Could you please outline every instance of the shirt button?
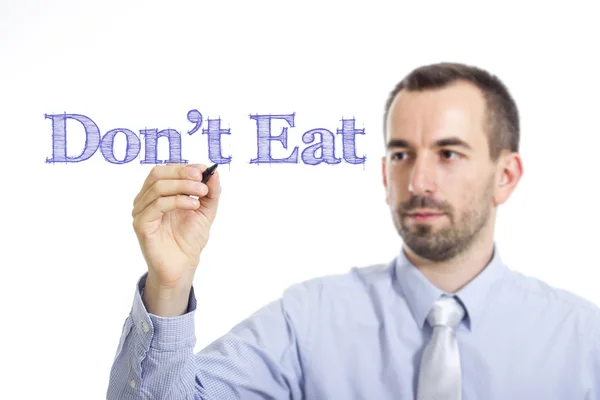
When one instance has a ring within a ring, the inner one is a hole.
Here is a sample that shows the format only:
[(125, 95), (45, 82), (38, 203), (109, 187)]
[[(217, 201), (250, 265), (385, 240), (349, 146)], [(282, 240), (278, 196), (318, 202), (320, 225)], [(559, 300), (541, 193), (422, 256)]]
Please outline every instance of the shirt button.
[(149, 331), (149, 327), (147, 323), (145, 322), (147, 321), (142, 321), (142, 328), (145, 333), (148, 333)]
[(131, 388), (135, 388), (135, 381), (133, 380), (131, 380), (130, 383), (129, 382)]

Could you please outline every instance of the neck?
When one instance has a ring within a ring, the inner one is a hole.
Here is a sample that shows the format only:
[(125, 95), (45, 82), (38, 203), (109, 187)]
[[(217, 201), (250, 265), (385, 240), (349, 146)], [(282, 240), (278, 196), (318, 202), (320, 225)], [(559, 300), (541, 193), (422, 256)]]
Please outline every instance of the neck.
[(455, 293), (476, 277), (489, 263), (493, 257), (494, 245), (493, 239), (491, 238), (473, 244), (468, 250), (458, 255), (452, 259), (441, 262), (437, 262), (425, 259), (417, 255), (409, 247), (404, 246), (404, 251), (407, 257), (423, 274), (432, 284), (447, 293)]

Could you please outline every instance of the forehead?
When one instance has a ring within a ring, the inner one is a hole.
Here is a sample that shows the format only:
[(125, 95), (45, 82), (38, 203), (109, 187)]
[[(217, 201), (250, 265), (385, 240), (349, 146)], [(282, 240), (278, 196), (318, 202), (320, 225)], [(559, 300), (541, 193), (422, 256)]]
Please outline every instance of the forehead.
[(449, 137), (457, 137), (467, 142), (474, 148), (486, 144), (485, 127), (486, 103), (481, 91), (474, 85), (464, 82), (458, 82), (442, 88), (420, 91), (401, 91), (395, 98), (390, 107), (387, 119), (387, 140), (394, 139), (403, 139), (416, 146), (427, 146), (436, 141)]

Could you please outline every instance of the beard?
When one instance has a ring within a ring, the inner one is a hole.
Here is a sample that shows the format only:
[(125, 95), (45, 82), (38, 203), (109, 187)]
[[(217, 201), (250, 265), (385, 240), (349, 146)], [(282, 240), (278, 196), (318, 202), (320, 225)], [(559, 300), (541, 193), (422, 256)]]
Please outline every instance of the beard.
[[(458, 214), (454, 208), (446, 202), (438, 202), (428, 197), (422, 197), (414, 196), (406, 202), (399, 204), (393, 211), (393, 218), (396, 229), (406, 245), (415, 253), (425, 259), (437, 262), (450, 260), (469, 249), (476, 241), (480, 233), (488, 222), (491, 210), (490, 206), (493, 194), (493, 176), (489, 181), (484, 191), (473, 206), (469, 206), (463, 213)], [(450, 224), (438, 229), (433, 224), (423, 223), (413, 223), (407, 224), (407, 213), (420, 208), (425, 208), (443, 212), (449, 220)]]

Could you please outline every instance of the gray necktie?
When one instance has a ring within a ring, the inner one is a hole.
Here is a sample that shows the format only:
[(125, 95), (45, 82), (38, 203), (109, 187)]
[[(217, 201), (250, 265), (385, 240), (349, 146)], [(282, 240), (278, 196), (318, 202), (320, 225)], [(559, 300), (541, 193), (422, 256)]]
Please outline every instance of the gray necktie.
[(428, 323), (433, 327), (433, 333), (430, 341), (424, 350), (421, 361), (418, 383), (418, 400), (461, 400), (461, 371), (459, 351), (454, 334), (454, 329), (463, 318), (465, 314), (463, 307), (454, 297), (440, 297), (435, 303), (427, 318)]

